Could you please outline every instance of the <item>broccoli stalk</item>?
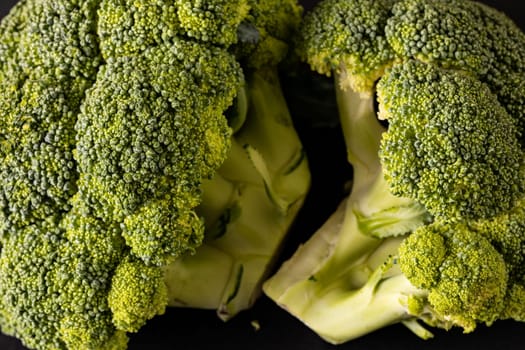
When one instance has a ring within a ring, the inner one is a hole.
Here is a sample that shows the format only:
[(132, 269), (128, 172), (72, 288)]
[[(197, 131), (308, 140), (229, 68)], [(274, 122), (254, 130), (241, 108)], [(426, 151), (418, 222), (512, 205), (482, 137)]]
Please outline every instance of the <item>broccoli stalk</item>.
[(216, 309), (219, 317), (225, 321), (240, 311), (249, 308), (260, 294), (262, 281), (266, 278), (288, 231), (305, 198), (310, 185), (308, 165), (301, 143), (296, 133), (285, 101), (283, 97), (276, 72), (253, 72), (246, 79), (245, 91), (246, 103), (239, 101), (236, 113), (246, 113), (233, 119), (244, 121), (233, 136), (232, 145), (228, 158), (211, 180), (205, 181), (203, 185), (203, 201), (198, 210), (206, 225), (204, 244), (197, 249), (195, 254), (188, 254), (168, 265), (165, 270), (170, 305)]
[[(349, 89), (335, 88), (342, 130), (346, 144), (348, 159), (354, 169), (351, 193), (325, 223), (264, 285), (264, 291), (268, 296), (304, 322), (330, 343), (339, 343), (363, 335), (386, 325), (410, 318), (406, 300), (411, 293), (418, 295), (426, 293), (414, 287), (402, 276), (391, 278), (393, 273), (387, 258), (395, 255), (402, 235), (429, 221), (431, 216), (421, 205), (411, 199), (393, 196), (384, 178), (378, 154), (381, 137), (385, 130), (376, 117), (371, 96), (365, 96)], [(344, 73), (335, 73), (336, 86), (340, 86), (341, 79), (345, 79)]]

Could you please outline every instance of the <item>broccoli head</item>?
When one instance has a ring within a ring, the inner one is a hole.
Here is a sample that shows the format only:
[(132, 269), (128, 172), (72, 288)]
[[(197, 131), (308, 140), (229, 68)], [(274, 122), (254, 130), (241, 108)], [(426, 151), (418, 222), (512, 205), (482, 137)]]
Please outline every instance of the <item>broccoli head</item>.
[[(228, 237), (213, 248), (225, 251), (226, 261), (239, 261), (248, 278), (241, 289), (243, 298), (231, 298), (230, 315), (250, 305), (260, 289), (260, 282), (308, 189), (309, 175), (306, 159), (280, 90), (276, 64), (287, 54), (287, 41), (299, 22), (301, 9), (294, 1), (222, 1), (21, 0), (0, 23), (0, 195), (0, 326), (3, 332), (19, 338), (26, 346), (36, 349), (126, 349), (129, 332), (137, 332), (149, 319), (164, 312), (169, 302), (178, 297), (173, 286), (182, 281), (181, 272), (168, 266), (188, 255), (199, 259), (198, 247), (217, 238), (213, 234), (235, 203), (241, 203), (243, 224), (234, 229), (225, 224), (221, 236)], [(261, 233), (273, 237), (255, 259), (240, 241), (257, 246)], [(231, 294), (231, 275), (227, 274), (214, 285), (217, 294)], [(251, 225), (264, 220), (271, 222), (264, 231), (254, 234)], [(223, 263), (219, 259), (208, 261), (203, 257), (207, 270)], [(256, 51), (265, 53), (264, 59), (255, 62)], [(192, 269), (195, 280), (207, 277)], [(225, 188), (235, 188), (236, 196), (229, 196)], [(188, 293), (205, 293), (197, 288)]]
[(297, 54), (316, 72), (333, 76), (340, 124), (353, 174), (351, 191), (338, 208), (313, 235), (263, 286), (269, 297), (329, 342), (342, 343), (394, 323), (402, 323), (420, 337), (429, 339), (432, 335), (420, 322), (443, 329), (459, 327), (470, 333), (480, 324), (490, 325), (501, 319), (523, 320), (523, 199), (525, 195), (523, 177), (523, 67), (524, 34), (509, 18), (494, 9), (473, 1), (408, 0), (388, 1), (345, 0), (341, 1), (323, 0), (306, 15), (297, 38)]
[(308, 62), (314, 70), (320, 73), (330, 75), (335, 72), (345, 77), (341, 81), (341, 85), (366, 94), (370, 93), (376, 80), (381, 76), (386, 68), (391, 65), (395, 58), (395, 53), (386, 40), (385, 27), (394, 1), (390, 0), (345, 0), (341, 1), (327, 0), (319, 3), (314, 10), (306, 15), (300, 31), (297, 47), (299, 56)]

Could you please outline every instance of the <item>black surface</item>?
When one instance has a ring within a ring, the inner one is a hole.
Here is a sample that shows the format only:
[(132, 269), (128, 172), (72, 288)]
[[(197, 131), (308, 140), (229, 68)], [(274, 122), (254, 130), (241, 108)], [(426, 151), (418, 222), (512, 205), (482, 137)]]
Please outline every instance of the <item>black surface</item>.
[[(243, 312), (227, 323), (220, 321), (212, 311), (181, 309), (169, 309), (167, 313), (152, 320), (137, 334), (131, 335), (129, 350), (149, 349), (153, 350), (182, 349), (266, 349), (279, 350), (306, 349), (310, 350), (333, 349), (341, 350), (424, 349), (443, 349), (515, 350), (524, 348), (525, 324), (511, 321), (499, 321), (489, 328), (481, 326), (473, 333), (465, 335), (459, 330), (446, 331), (434, 330), (435, 338), (425, 341), (419, 339), (401, 325), (394, 325), (339, 346), (327, 344), (305, 326), (263, 296), (251, 310)], [(313, 171), (313, 183), (311, 192), (290, 235), (281, 258), (286, 259), (325, 219), (335, 208), (341, 198), (341, 190), (351, 171), (346, 164), (342, 137), (339, 130), (331, 125), (336, 110), (332, 96), (318, 86), (312, 90), (312, 99), (294, 93), (296, 85), (309, 86), (303, 81), (284, 81), (283, 85), (291, 102), (293, 116), (299, 120), (310, 121), (319, 109), (327, 116), (322, 128), (312, 131), (307, 122), (296, 124), (306, 148)], [(520, 9), (520, 1), (483, 1), (488, 4), (504, 11), (524, 28), (525, 19)], [(0, 350), (25, 350), (18, 340), (0, 334)], [(0, 0), (0, 17), (4, 16), (17, 0)], [(311, 7), (315, 0), (303, 0), (306, 10)], [(252, 321), (257, 321), (261, 327), (257, 332), (252, 325)], [(329, 82), (320, 77), (318, 82), (329, 86)]]

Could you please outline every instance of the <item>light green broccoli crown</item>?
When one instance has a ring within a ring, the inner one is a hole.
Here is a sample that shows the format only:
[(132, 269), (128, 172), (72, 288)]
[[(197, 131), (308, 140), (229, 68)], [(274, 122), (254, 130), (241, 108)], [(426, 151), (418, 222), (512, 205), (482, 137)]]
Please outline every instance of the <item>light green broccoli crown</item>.
[(407, 61), (393, 67), (378, 83), (377, 90), (380, 107), (380, 117), (388, 120), (389, 126), (381, 141), (380, 156), (385, 176), (394, 194), (415, 199), (421, 203), (435, 216), (450, 218), (471, 218), (488, 217), (512, 208), (522, 189), (522, 154), (514, 122), (485, 84), (470, 76), (458, 71), (441, 69), (436, 66), (414, 61)]
[(428, 290), (428, 301), (434, 310), (444, 319), (453, 320), (454, 324), (462, 327), (467, 332), (473, 331), (478, 323), (490, 324), (498, 319), (504, 307), (507, 290), (508, 274), (508, 268), (502, 255), (485, 236), (472, 230), (465, 224), (458, 222), (436, 222), (430, 225), (420, 227), (403, 241), (399, 249), (399, 255), (400, 267), (403, 273), (414, 286)]
[(310, 64), (313, 69), (322, 74), (330, 75), (333, 71), (338, 72), (343, 70), (347, 77), (343, 84), (358, 92), (371, 93), (374, 83), (383, 73), (386, 68), (391, 65), (395, 58), (394, 52), (387, 42), (385, 34), (385, 28), (394, 1), (388, 0), (375, 1), (371, 0), (327, 0), (320, 3), (310, 12), (305, 17), (298, 41), (298, 51), (300, 56)]

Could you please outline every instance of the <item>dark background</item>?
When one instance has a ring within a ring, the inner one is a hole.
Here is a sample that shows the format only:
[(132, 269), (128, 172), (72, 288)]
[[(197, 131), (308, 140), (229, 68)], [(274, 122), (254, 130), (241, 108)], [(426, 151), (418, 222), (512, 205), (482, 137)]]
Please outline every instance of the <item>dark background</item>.
[[(251, 310), (244, 311), (227, 323), (220, 321), (213, 311), (204, 310), (172, 309), (150, 321), (139, 333), (130, 336), (129, 350), (208, 349), (269, 349), (276, 350), (304, 349), (311, 350), (332, 350), (433, 349), (464, 350), (468, 349), (505, 350), (524, 349), (525, 324), (511, 321), (500, 321), (489, 327), (481, 326), (473, 333), (464, 335), (458, 328), (450, 331), (434, 330), (435, 338), (425, 341), (418, 338), (402, 325), (393, 325), (337, 347), (327, 343), (263, 295)], [(316, 76), (291, 78), (283, 80), (283, 88), (290, 102), (291, 111), (309, 157), (312, 170), (312, 188), (295, 225), (292, 229), (282, 254), (282, 260), (288, 258), (301, 242), (305, 241), (336, 207), (342, 197), (344, 185), (351, 173), (345, 159), (343, 138), (335, 122), (337, 117), (330, 79)], [(525, 18), (520, 9), (520, 1), (482, 1), (505, 12), (525, 29)], [(18, 340), (0, 334), (0, 350), (25, 350)], [(0, 18), (4, 16), (17, 0), (0, 0)], [(302, 0), (305, 10), (309, 9), (318, 1), (314, 0)], [(319, 120), (319, 113), (322, 113), (324, 122), (317, 123), (316, 130), (312, 130), (312, 120)], [(261, 325), (257, 331), (252, 325), (253, 320)]]

